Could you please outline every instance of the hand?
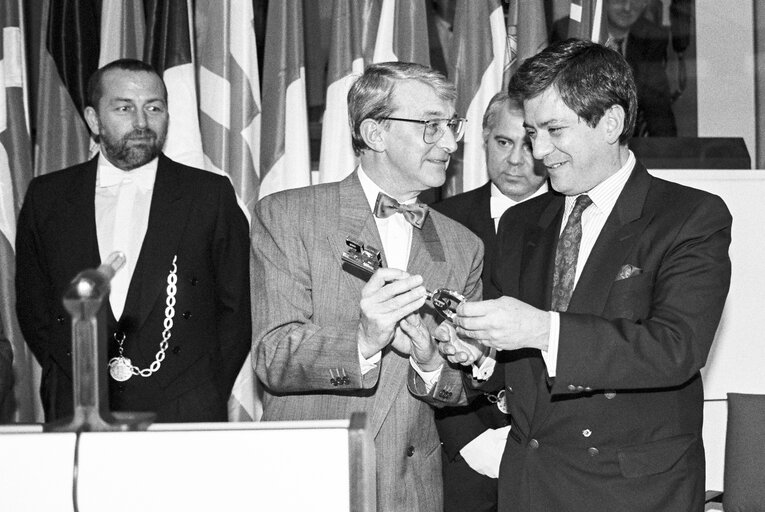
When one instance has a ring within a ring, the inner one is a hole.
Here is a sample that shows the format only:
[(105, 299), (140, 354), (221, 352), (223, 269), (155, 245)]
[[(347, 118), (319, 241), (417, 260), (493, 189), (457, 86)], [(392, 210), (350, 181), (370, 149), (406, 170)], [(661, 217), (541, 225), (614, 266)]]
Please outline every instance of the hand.
[(513, 350), (523, 348), (537, 348), (541, 350), (547, 350), (550, 325), (549, 313), (538, 309), (511, 297), (504, 296), (497, 299), (478, 302), (467, 302), (460, 305), (457, 309), (457, 316), (454, 320), (457, 334), (460, 338), (474, 340), (486, 346), (495, 348), (499, 350)]
[(380, 268), (372, 276), (362, 290), (362, 297), (360, 303), (360, 318), (357, 336), (360, 351), (363, 357), (368, 358), (381, 350), (393, 340), (399, 321), (408, 315), (419, 310), (424, 305), (426, 298), (426, 291), (422, 284), (422, 277), (417, 275), (411, 275), (401, 270), (392, 268)]
[(444, 321), (433, 331), (433, 337), (439, 342), (438, 347), (441, 354), (453, 363), (469, 366), (482, 357), (486, 350), (481, 344), (470, 339), (464, 340), (459, 338), (453, 325), (448, 321)]
[[(402, 319), (399, 325), (402, 336), (406, 338), (409, 342), (409, 346), (412, 358), (423, 371), (433, 371), (439, 368), (443, 364), (443, 360), (439, 354), (437, 346), (427, 329), (423, 324), (419, 314), (415, 312)], [(394, 339), (394, 349), (396, 346), (396, 340)]]

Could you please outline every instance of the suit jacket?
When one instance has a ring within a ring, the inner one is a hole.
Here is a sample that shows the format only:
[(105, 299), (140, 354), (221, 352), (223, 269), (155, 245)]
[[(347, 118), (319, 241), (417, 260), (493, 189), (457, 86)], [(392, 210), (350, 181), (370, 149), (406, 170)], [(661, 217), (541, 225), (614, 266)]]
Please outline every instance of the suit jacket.
[[(705, 364), (729, 289), (731, 216), (718, 196), (651, 177), (640, 163), (636, 164), (585, 265), (566, 312), (560, 313), (559, 348), (555, 378), (549, 378), (539, 350), (527, 349), (503, 352), (495, 376), (504, 382), (513, 423), (500, 469), (500, 511), (701, 511), (704, 506), (704, 449), (702, 439), (703, 389), (699, 371)], [(549, 193), (514, 207), (503, 215), (498, 234), (498, 254), (503, 255), (491, 274), (496, 293), (515, 297), (543, 310), (550, 310), (555, 250), (560, 230), (564, 196)]]
[(6, 338), (2, 319), (0, 316), (0, 424), (11, 421), (12, 408), (13, 400), (11, 399), (14, 381), (13, 370), (13, 353), (10, 341)]
[[(666, 68), (669, 37), (668, 30), (642, 17), (631, 26), (627, 39), (625, 59), (633, 70), (638, 96), (638, 116), (634, 136), (658, 136), (673, 137), (677, 135), (676, 121), (672, 109), (672, 98)], [(567, 39), (568, 27), (568, 17), (554, 22), (551, 43)]]
[[(436, 425), (448, 459), (455, 459), (463, 447), (487, 429), (499, 428), (509, 424), (509, 416), (501, 412), (495, 403), (490, 403), (485, 396), (481, 395), (468, 406), (456, 408), (444, 408), (436, 411)], [(491, 181), (476, 189), (449, 198), (432, 205), (434, 209), (465, 226), (482, 239), (485, 250), (482, 278), (485, 287), (490, 276), (495, 254), (496, 237), (494, 221), (491, 216), (490, 204), (491, 190)]]
[[(109, 358), (118, 354), (113, 335), (125, 333), (124, 352), (139, 369), (149, 367), (159, 349), (165, 322), (168, 282), (173, 260), (177, 255), (177, 280), (173, 323), (168, 348), (159, 370), (149, 377), (134, 376), (121, 384), (109, 378), (111, 410), (157, 412), (157, 421), (226, 421), (227, 398), (246, 356), (251, 335), (248, 265), (248, 226), (227, 178), (179, 164), (160, 154), (147, 229), (129, 288), (123, 315), (118, 323), (107, 304), (107, 329)], [(83, 269), (97, 267), (100, 261), (95, 220), (95, 192), (97, 157), (88, 162), (32, 180), (19, 216), (17, 239), (17, 315), (26, 340), (42, 367), (41, 395), (48, 422), (72, 414), (72, 373), (70, 320), (61, 299), (72, 278)]]
[[(341, 260), (348, 235), (380, 249), (383, 245), (356, 172), (340, 182), (282, 192), (263, 198), (256, 207), (252, 225), (252, 278), (264, 291), (253, 297), (253, 348), (257, 374), (266, 389), (263, 420), (348, 419), (353, 411), (365, 412), (376, 449), (377, 501), (378, 510), (440, 511), (442, 505), (441, 454), (431, 406), (407, 393), (408, 357), (386, 347), (376, 368), (362, 376), (356, 339), (359, 321), (361, 290), (366, 281), (346, 269)], [(449, 287), (475, 300), (481, 296), (480, 272), (483, 252), (480, 240), (463, 227), (436, 212), (431, 212), (421, 230), (414, 229), (408, 271), (422, 275), (426, 288)], [(434, 310), (427, 305), (421, 311), (424, 323), (431, 329), (439, 323)], [(461, 387), (458, 375), (446, 385)]]

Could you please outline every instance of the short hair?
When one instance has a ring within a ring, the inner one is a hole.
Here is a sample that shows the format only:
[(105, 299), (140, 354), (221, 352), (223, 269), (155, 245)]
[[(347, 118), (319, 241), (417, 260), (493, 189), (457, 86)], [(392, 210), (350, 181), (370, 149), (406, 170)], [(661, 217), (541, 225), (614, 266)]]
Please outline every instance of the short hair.
[(485, 141), (489, 133), (496, 125), (496, 119), (500, 111), (505, 108), (509, 111), (523, 116), (523, 107), (522, 103), (518, 98), (510, 96), (506, 90), (502, 90), (496, 94), (490, 99), (483, 116), (482, 125), (483, 137)]
[(103, 94), (102, 81), (103, 75), (112, 70), (119, 70), (151, 73), (157, 76), (162, 84), (164, 99), (167, 100), (167, 89), (162, 78), (156, 70), (149, 64), (136, 59), (122, 58), (111, 62), (103, 66), (94, 72), (88, 80), (86, 106), (90, 106), (97, 110), (99, 101)]
[(632, 70), (624, 58), (617, 52), (597, 43), (578, 39), (568, 39), (549, 46), (539, 53), (525, 60), (513, 75), (508, 86), (508, 94), (523, 101), (536, 97), (551, 87), (555, 88), (565, 105), (572, 110), (591, 127), (595, 127), (608, 109), (615, 105), (621, 106), (625, 112), (625, 124), (618, 140), (623, 144), (628, 140), (633, 131), (636, 119), (637, 105), (637, 92)]
[(372, 119), (379, 120), (392, 114), (394, 106), (393, 98), (397, 83), (407, 80), (412, 80), (420, 82), (432, 87), (439, 98), (452, 103), (456, 101), (457, 94), (455, 86), (441, 73), (429, 67), (414, 63), (406, 62), (387, 62), (370, 65), (351, 87), (347, 95), (348, 115), (352, 138), (352, 146), (356, 156), (368, 147), (361, 134), (360, 125), (366, 119)]

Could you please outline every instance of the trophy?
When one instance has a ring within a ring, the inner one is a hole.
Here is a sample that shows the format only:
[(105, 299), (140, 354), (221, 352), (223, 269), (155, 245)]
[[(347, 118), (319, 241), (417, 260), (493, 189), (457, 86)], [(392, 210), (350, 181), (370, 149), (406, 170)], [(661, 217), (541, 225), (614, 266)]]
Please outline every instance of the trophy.
[[(358, 270), (367, 277), (371, 276), (376, 270), (382, 266), (380, 251), (373, 247), (351, 237), (346, 237), (346, 244), (348, 248), (342, 255), (342, 260), (350, 264), (352, 268)], [(457, 292), (443, 288), (439, 288), (433, 291), (426, 290), (426, 297), (430, 301), (434, 308), (444, 319), (452, 321), (456, 316), (456, 310), (458, 306), (466, 300), (464, 296)]]

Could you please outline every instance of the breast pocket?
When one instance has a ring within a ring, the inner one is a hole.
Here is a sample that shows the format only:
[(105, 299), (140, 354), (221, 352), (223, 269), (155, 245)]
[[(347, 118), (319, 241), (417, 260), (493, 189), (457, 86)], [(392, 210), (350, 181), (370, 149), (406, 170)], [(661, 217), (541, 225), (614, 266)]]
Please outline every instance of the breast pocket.
[(605, 313), (608, 318), (625, 318), (635, 321), (649, 316), (654, 283), (654, 271), (648, 271), (632, 277), (615, 281), (612, 287), (606, 304)]

